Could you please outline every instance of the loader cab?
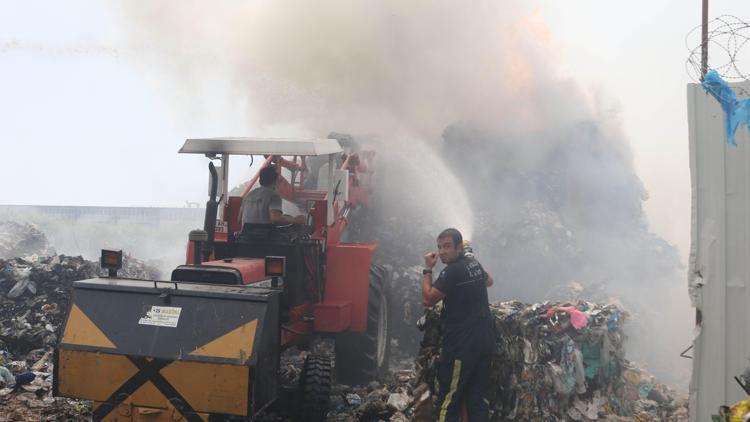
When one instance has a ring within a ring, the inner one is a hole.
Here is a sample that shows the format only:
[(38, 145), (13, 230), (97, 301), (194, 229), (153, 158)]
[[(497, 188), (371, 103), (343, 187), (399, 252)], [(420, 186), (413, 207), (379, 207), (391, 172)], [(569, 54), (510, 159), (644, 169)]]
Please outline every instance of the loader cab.
[[(311, 224), (317, 228), (332, 224), (334, 213), (332, 209), (335, 202), (347, 200), (348, 180), (341, 170), (335, 170), (337, 159), (346, 152), (336, 139), (285, 139), (263, 138), (208, 138), (186, 140), (179, 153), (205, 155), (211, 162), (209, 186), (217, 185), (214, 193), (209, 190), (208, 214), (212, 199), (216, 205), (216, 217), (208, 215), (204, 228), (209, 234), (208, 247), (216, 239), (225, 240), (244, 230), (240, 225), (240, 209), (243, 198), (254, 188), (259, 185), (257, 174), (242, 187), (241, 191), (229, 191), (229, 157), (233, 155), (245, 156), (256, 162), (262, 160), (261, 168), (274, 165), (279, 173), (279, 183), (277, 190), (283, 199), (295, 204), (302, 212), (308, 212), (312, 219)], [(316, 188), (311, 188), (312, 173), (307, 164), (308, 160), (317, 162), (316, 171), (323, 167), (318, 163), (325, 163), (327, 171), (323, 175), (315, 173)], [(215, 219), (216, 223), (211, 227), (209, 220)], [(214, 229), (213, 240), (211, 233)]]
[[(207, 234), (202, 242), (188, 242), (186, 263), (173, 271), (171, 280), (176, 281), (243, 285), (249, 287), (277, 288), (281, 291), (280, 300), (281, 322), (291, 322), (296, 314), (312, 315), (311, 305), (323, 301), (325, 270), (324, 259), (327, 245), (338, 243), (344, 223), (338, 222), (349, 200), (349, 186), (356, 174), (350, 174), (346, 165), (349, 151), (335, 139), (211, 138), (186, 140), (179, 153), (205, 155), (209, 160), (209, 194), (203, 231)], [(285, 202), (296, 206), (307, 218), (307, 224), (294, 224), (279, 226), (264, 224), (241, 224), (240, 214), (243, 198), (259, 185), (259, 171), (251, 180), (231, 190), (228, 176), (229, 157), (233, 155), (246, 156), (250, 162), (261, 162), (261, 169), (273, 165), (278, 173), (276, 190)], [(284, 257), (285, 276), (273, 278), (263, 271), (267, 257)], [(282, 332), (282, 343), (292, 344), (304, 337), (291, 334), (301, 330)]]

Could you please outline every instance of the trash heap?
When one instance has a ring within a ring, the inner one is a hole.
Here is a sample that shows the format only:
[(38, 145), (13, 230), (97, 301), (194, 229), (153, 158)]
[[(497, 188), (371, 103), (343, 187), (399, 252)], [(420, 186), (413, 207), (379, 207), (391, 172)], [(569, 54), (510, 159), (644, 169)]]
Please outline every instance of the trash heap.
[(0, 221), (0, 259), (7, 259), (17, 257), (25, 257), (34, 255), (45, 256), (55, 255), (55, 251), (50, 245), (46, 237), (35, 225), (26, 223), (19, 223), (11, 221)]
[(39, 258), (35, 261), (28, 261), (22, 258), (0, 261), (0, 317), (0, 348), (16, 356), (21, 356), (35, 349), (52, 348), (57, 342), (57, 329), (61, 323), (70, 301), (70, 290), (73, 281), (89, 278), (96, 275), (97, 268), (94, 263), (87, 261), (80, 257), (72, 257), (61, 255)]
[[(3, 420), (90, 420), (90, 404), (86, 402), (53, 397), (52, 392), (53, 369), (52, 352), (57, 341), (66, 311), (70, 303), (72, 285), (74, 281), (94, 277), (103, 273), (98, 264), (79, 257), (60, 255), (43, 256), (33, 253), (22, 258), (0, 259), (0, 415)], [(123, 267), (118, 274), (123, 277), (151, 279), (158, 278), (158, 270), (140, 260), (124, 255)]]
[(381, 421), (402, 422), (411, 421), (414, 392), (409, 382), (413, 379), (413, 370), (403, 369), (392, 372), (392, 379), (385, 382), (373, 381), (365, 386), (351, 386), (339, 384), (333, 386), (331, 394), (331, 407), (327, 420), (339, 422), (352, 422), (356, 421), (371, 422)]
[[(493, 361), (491, 385), (496, 386), (487, 394), (493, 421), (518, 420), (554, 421), (558, 420), (589, 421), (602, 418), (645, 421), (670, 421), (687, 420), (687, 402), (666, 386), (656, 381), (654, 377), (625, 358), (623, 324), (628, 314), (615, 305), (603, 305), (580, 301), (576, 304), (549, 302), (529, 305), (516, 301), (494, 303), (491, 307), (495, 322), (497, 346)], [(418, 370), (415, 385), (428, 387), (433, 395), (438, 387), (434, 370), (442, 339), (440, 305), (426, 311), (420, 325), (424, 332), (424, 337), (416, 365)], [(416, 405), (417, 409), (431, 406), (431, 400), (423, 400)]]

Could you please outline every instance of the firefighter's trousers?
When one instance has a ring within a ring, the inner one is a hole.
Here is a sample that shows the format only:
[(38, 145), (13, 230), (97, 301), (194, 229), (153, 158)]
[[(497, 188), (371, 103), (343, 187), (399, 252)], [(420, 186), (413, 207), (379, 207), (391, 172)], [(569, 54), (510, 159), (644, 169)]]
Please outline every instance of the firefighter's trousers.
[(462, 404), (466, 405), (470, 422), (484, 422), (489, 420), (488, 406), (485, 397), (490, 382), (492, 351), (480, 344), (476, 344), (476, 347), (461, 347), (461, 353), (442, 353), (437, 365), (437, 376), (439, 385), (436, 420), (440, 422), (457, 422), (461, 413)]

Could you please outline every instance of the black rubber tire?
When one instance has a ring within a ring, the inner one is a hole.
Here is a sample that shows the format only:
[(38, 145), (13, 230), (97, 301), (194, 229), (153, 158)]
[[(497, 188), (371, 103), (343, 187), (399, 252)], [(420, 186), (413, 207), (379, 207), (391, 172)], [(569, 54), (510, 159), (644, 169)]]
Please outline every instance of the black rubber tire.
[(311, 354), (306, 357), (300, 377), (300, 404), (299, 409), (302, 420), (314, 422), (321, 422), (326, 420), (326, 416), (330, 405), (330, 396), (332, 381), (332, 363), (330, 358), (324, 356)]
[[(390, 306), (390, 273), (383, 267), (373, 264), (370, 269), (369, 276), (367, 327), (365, 333), (346, 333), (338, 336), (335, 343), (336, 369), (336, 382), (351, 385), (363, 385), (375, 380), (382, 379), (387, 375), (390, 357), (390, 346), (391, 341), (390, 328), (391, 311)], [(381, 323), (384, 323), (381, 348), (384, 348), (378, 361), (378, 342)], [(381, 307), (385, 308), (381, 315)]]

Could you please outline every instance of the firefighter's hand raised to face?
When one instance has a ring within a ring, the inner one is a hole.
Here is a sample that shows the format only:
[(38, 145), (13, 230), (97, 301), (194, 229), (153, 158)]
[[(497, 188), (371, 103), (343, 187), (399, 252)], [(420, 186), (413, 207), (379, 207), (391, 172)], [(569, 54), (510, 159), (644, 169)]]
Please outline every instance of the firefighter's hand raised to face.
[(430, 252), (423, 256), (425, 257), (424, 258), (425, 268), (431, 269), (435, 266), (437, 261), (438, 255), (436, 252)]

